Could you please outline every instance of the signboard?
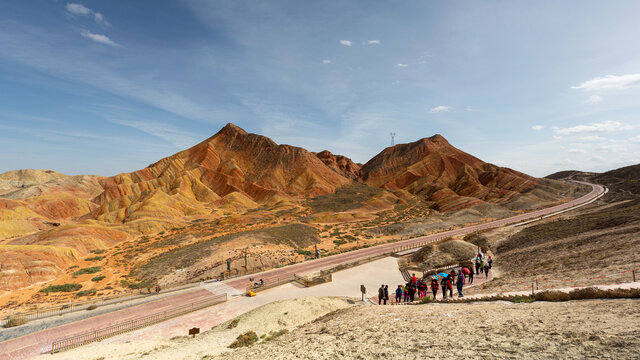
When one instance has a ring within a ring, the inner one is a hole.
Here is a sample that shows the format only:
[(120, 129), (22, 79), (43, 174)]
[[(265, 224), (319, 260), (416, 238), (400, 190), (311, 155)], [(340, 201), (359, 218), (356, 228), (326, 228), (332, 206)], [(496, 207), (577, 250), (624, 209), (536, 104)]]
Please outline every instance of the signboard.
[(194, 328), (189, 329), (189, 335), (192, 335), (194, 338), (197, 333), (198, 335), (200, 331), (199, 328), (194, 327)]
[(230, 268), (231, 263), (228, 259), (226, 263), (227, 265), (227, 269), (228, 271), (232, 270)]

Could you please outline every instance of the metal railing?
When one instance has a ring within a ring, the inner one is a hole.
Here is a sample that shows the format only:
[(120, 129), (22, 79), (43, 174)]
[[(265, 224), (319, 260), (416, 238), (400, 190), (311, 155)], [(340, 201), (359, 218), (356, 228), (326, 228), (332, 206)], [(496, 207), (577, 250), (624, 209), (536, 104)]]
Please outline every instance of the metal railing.
[[(90, 299), (85, 301), (71, 302), (24, 312), (15, 313), (0, 319), (0, 326), (4, 326), (10, 319), (18, 317), (26, 319), (30, 321), (73, 312), (81, 310), (85, 310), (92, 305), (108, 305), (156, 295), (155, 293), (142, 293), (143, 289), (139, 289), (104, 297)], [(163, 290), (160, 294), (165, 294), (198, 286), (200, 283), (193, 283), (191, 284), (181, 285)]]
[(176, 307), (172, 309), (123, 322), (110, 326), (55, 341), (52, 343), (51, 354), (68, 350), (91, 343), (103, 340), (110, 337), (135, 330), (179, 316), (217, 304), (227, 301), (227, 293), (217, 296)]

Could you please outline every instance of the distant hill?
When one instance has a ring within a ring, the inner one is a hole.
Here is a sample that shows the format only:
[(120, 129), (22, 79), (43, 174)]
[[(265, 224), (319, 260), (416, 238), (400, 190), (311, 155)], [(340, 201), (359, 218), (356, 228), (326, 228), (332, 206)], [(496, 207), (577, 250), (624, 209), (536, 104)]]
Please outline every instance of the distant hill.
[(546, 176), (547, 179), (562, 180), (580, 180), (593, 182), (608, 186), (612, 191), (625, 192), (637, 195), (640, 195), (640, 164), (637, 164), (601, 173), (584, 172), (575, 170), (562, 171)]

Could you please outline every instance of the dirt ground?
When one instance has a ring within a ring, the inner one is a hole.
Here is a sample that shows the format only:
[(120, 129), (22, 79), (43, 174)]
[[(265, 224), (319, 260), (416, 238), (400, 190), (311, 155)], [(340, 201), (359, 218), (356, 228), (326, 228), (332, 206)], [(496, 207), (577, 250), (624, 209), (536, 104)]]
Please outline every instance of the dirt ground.
[[(95, 344), (59, 354), (42, 356), (42, 359), (79, 359), (96, 360), (119, 359), (244, 359), (248, 358), (281, 359), (406, 359), (424, 357), (472, 359), (482, 358), (511, 359), (595, 358), (638, 359), (640, 352), (640, 300), (593, 300), (556, 303), (540, 302), (515, 304), (508, 302), (481, 302), (465, 304), (434, 304), (399, 306), (352, 305), (344, 298), (315, 297), (289, 300), (268, 304), (239, 317), (235, 328), (229, 321), (195, 338), (183, 337), (159, 341), (137, 341), (124, 344)], [(227, 347), (237, 336), (254, 330), (261, 339), (253, 346), (232, 350)], [(269, 341), (265, 338), (283, 329), (289, 331)]]
[(501, 302), (486, 303), (400, 306), (362, 306), (341, 310), (305, 325), (268, 343), (237, 350), (211, 357), (217, 359), (269, 358), (274, 359), (409, 359), (418, 357), (472, 359), (483, 358), (506, 359), (605, 358), (626, 359), (638, 358), (640, 353), (640, 302), (636, 300), (595, 300), (558, 303), (546, 303), (514, 304)]

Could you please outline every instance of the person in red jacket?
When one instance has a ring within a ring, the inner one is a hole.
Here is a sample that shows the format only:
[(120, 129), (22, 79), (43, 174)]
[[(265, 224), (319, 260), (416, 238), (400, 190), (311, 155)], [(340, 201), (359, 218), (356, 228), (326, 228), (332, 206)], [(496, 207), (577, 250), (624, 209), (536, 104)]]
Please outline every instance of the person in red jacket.
[(437, 277), (435, 275), (432, 277), (431, 284), (431, 289), (433, 293), (433, 299), (436, 300), (436, 296), (439, 288), (439, 285)]

